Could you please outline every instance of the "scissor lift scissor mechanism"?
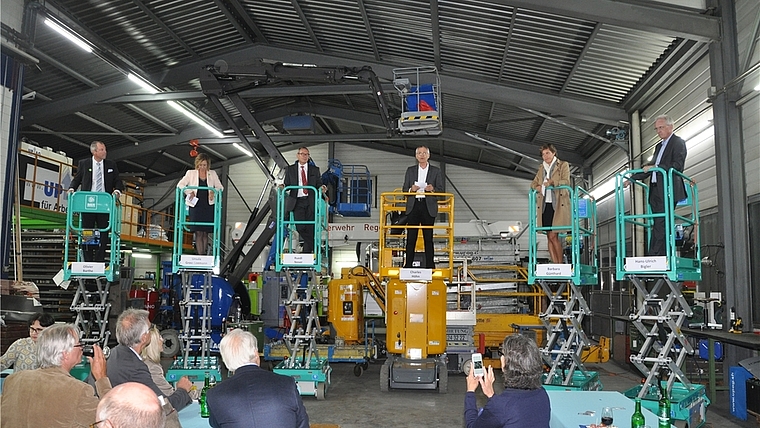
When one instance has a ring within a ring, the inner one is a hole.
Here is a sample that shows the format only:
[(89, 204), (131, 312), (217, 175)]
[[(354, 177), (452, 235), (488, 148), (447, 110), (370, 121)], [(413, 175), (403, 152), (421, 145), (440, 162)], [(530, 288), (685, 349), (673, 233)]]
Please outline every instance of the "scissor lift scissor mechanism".
[[(81, 342), (87, 344), (98, 344), (107, 352), (110, 333), (107, 325), (111, 307), (108, 301), (110, 284), (119, 281), (120, 269), (120, 254), (121, 210), (118, 205), (118, 200), (112, 193), (79, 191), (69, 195), (66, 227), (65, 260), (69, 260), (70, 242), (72, 238), (76, 246), (76, 262), (64, 262), (63, 272), (65, 281), (70, 281), (76, 284), (76, 290), (70, 309), (76, 313), (75, 324), (82, 333)], [(109, 235), (110, 246), (111, 250), (108, 262), (100, 261), (84, 261), (83, 247), (89, 245), (100, 245), (100, 240), (105, 234)], [(82, 215), (108, 215), (108, 226), (88, 229), (82, 226)]]
[[(581, 358), (583, 350), (591, 345), (582, 325), (583, 319), (592, 313), (579, 287), (596, 284), (598, 280), (598, 260), (594, 253), (597, 246), (596, 201), (582, 187), (554, 186), (546, 190), (564, 190), (569, 192), (572, 212), (570, 226), (537, 226), (536, 203), (537, 192), (532, 190), (529, 197), (530, 219), (529, 284), (538, 282), (548, 299), (547, 309), (539, 316), (547, 331), (547, 341), (541, 351), (545, 364), (551, 368), (544, 378), (544, 385), (548, 388), (575, 388), (581, 390), (592, 390), (601, 389), (597, 372), (587, 371)], [(571, 253), (567, 263), (538, 264), (536, 233), (551, 231), (568, 233), (572, 236)]]

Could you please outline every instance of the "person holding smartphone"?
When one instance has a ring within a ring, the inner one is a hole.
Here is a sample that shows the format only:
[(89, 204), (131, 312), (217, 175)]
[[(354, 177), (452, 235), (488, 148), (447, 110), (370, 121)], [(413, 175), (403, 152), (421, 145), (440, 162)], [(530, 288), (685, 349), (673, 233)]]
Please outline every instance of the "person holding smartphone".
[[(522, 428), (520, 427), (549, 428), (551, 408), (549, 398), (541, 383), (541, 378), (543, 365), (539, 350), (534, 340), (520, 334), (514, 334), (506, 337), (500, 348), (500, 357), (505, 388), (502, 393), (495, 395), (493, 384), (495, 377), (493, 368), (489, 366), (485, 368), (482, 376), (476, 376), (474, 366), (467, 375), (467, 391), (465, 395), (464, 417), (467, 428), (507, 427)], [(488, 399), (487, 404), (481, 410), (477, 407), (475, 391), (479, 385)]]

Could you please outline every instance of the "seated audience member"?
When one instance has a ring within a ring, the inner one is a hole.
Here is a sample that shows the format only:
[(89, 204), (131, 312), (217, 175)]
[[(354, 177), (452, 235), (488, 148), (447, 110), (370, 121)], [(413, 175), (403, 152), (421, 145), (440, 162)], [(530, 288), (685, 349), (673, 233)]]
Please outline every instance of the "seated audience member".
[[(465, 396), (465, 406), (464, 415), (467, 428), (484, 428), (488, 427), (519, 428), (525, 427), (540, 428), (549, 428), (551, 406), (548, 395), (542, 386), (541, 379), (543, 365), (539, 350), (534, 340), (522, 335), (516, 334), (506, 337), (501, 347), (501, 362), (505, 388), (501, 394), (494, 395), (493, 383), (495, 379), (492, 366), (486, 367), (484, 376), (475, 376), (472, 369), (467, 376), (467, 392)], [(479, 384), (489, 400), (481, 412), (477, 407), (475, 392)]]
[(69, 372), (73, 367), (82, 361), (82, 347), (79, 329), (71, 324), (59, 324), (46, 328), (37, 340), (39, 369), (33, 370), (26, 370), (12, 374), (4, 382), (1, 401), (1, 412), (0, 427), (5, 428), (28, 428), (86, 427), (94, 421), (99, 398), (96, 394), (103, 396), (112, 388), (106, 372), (106, 361), (101, 348), (94, 344), (94, 357), (87, 357), (95, 383), (95, 389), (90, 385), (71, 376)]
[(127, 382), (115, 387), (103, 397), (97, 407), (97, 428), (131, 428), (135, 427), (146, 428), (164, 428), (165, 416), (162, 406), (154, 392), (148, 387), (142, 384), (134, 382)]
[(259, 367), (260, 360), (256, 338), (251, 333), (236, 328), (225, 335), (220, 344), (220, 353), (225, 364), (234, 374), (207, 391), (207, 401), (210, 414), (209, 423), (214, 428), (233, 428), (309, 428), (309, 419), (294, 380), (290, 377), (272, 373)]
[[(118, 344), (111, 352), (108, 361), (109, 376), (114, 386), (129, 382), (136, 382), (146, 385), (158, 396), (163, 397), (163, 393), (153, 380), (147, 365), (140, 356), (143, 349), (150, 343), (151, 337), (149, 330), (151, 326), (148, 310), (130, 309), (124, 310), (117, 320), (116, 333)], [(192, 402), (189, 394), (192, 384), (187, 377), (183, 375), (177, 383), (176, 388), (172, 394), (165, 396), (173, 409), (179, 411)], [(177, 414), (167, 407), (165, 413)]]
[[(149, 371), (154, 382), (165, 396), (170, 396), (175, 392), (175, 388), (166, 380), (165, 373), (161, 364), (161, 353), (163, 349), (163, 338), (157, 328), (154, 326), (149, 329), (150, 337), (150, 342), (141, 350), (141, 356)], [(199, 393), (197, 389), (191, 389), (190, 395), (193, 400), (197, 399)]]
[(13, 367), (15, 371), (29, 370), (38, 368), (37, 357), (37, 348), (36, 341), (44, 329), (54, 324), (54, 319), (50, 314), (42, 313), (35, 313), (29, 321), (29, 337), (16, 340), (10, 346), (0, 359), (0, 371)]

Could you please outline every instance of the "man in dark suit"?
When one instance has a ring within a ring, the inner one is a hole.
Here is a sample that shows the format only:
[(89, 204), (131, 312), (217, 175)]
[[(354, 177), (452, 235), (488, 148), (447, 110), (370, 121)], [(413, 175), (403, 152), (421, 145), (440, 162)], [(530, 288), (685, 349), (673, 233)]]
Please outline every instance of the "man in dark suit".
[[(81, 160), (78, 164), (77, 173), (70, 185), (68, 191), (70, 195), (81, 186), (80, 190), (111, 193), (118, 199), (124, 188), (122, 182), (119, 178), (119, 173), (116, 163), (106, 159), (107, 152), (105, 144), (99, 141), (93, 141), (89, 147), (93, 157)], [(109, 233), (104, 233), (100, 238), (99, 246), (86, 246), (84, 253), (84, 260), (101, 262), (105, 261), (106, 248), (109, 241)], [(88, 229), (108, 227), (109, 215), (104, 213), (96, 214), (82, 214), (82, 227)]]
[[(406, 192), (416, 192), (417, 196), (407, 196), (406, 208), (407, 225), (417, 225), (430, 226), (434, 225), (438, 210), (438, 199), (434, 196), (426, 196), (425, 192), (444, 192), (444, 182), (442, 173), (440, 169), (429, 164), (430, 151), (426, 146), (418, 146), (415, 153), (418, 164), (407, 169), (402, 190)], [(409, 268), (415, 267), (434, 268), (433, 228), (427, 228), (422, 230), (425, 251), (425, 266), (413, 266), (415, 249), (419, 228), (406, 228), (407, 235), (406, 248), (406, 258), (404, 267)]]
[[(326, 188), (322, 183), (320, 171), (317, 166), (309, 162), (309, 150), (305, 147), (300, 147), (297, 152), (299, 161), (287, 167), (284, 179), (284, 186), (312, 186), (325, 192)], [(291, 189), (285, 202), (286, 216), (292, 211), (294, 221), (315, 221), (315, 196), (313, 190), (305, 189)], [(313, 253), (315, 243), (314, 226), (310, 224), (297, 224), (296, 228), (303, 243), (302, 253)]]
[[(679, 172), (683, 172), (687, 150), (683, 139), (673, 134), (673, 119), (665, 114), (657, 117), (654, 123), (656, 132), (662, 140), (655, 148), (651, 164), (643, 166), (644, 172), (632, 175), (632, 179), (639, 180), (650, 179), (649, 202), (653, 214), (665, 212), (665, 191), (672, 193), (674, 207), (680, 201), (687, 197), (683, 179), (678, 175), (673, 174), (673, 189), (667, 189), (667, 179), (661, 172), (649, 172), (650, 168), (656, 167), (664, 169), (666, 172), (673, 169)], [(673, 231), (665, 231), (665, 217), (656, 217), (650, 233), (650, 240), (647, 255), (652, 256), (661, 256), (666, 255), (667, 238)], [(626, 186), (630, 183), (626, 182)]]
[[(151, 337), (149, 330), (151, 326), (148, 311), (129, 308), (121, 313), (117, 321), (116, 330), (116, 336), (119, 344), (113, 348), (107, 361), (108, 374), (113, 387), (128, 382), (136, 382), (146, 385), (160, 398), (164, 395), (152, 379), (149, 369), (140, 357), (141, 350), (150, 343)], [(176, 414), (172, 409), (178, 411), (190, 404), (192, 400), (189, 394), (192, 384), (187, 377), (183, 376), (177, 381), (175, 392), (164, 400), (160, 399), (167, 415), (167, 426), (178, 426), (179, 422)]]
[(225, 335), (220, 344), (220, 352), (225, 365), (234, 374), (207, 391), (207, 403), (210, 415), (209, 420), (210, 426), (216, 428), (309, 428), (309, 418), (300, 396), (295, 382), (292, 377), (275, 374), (259, 367), (260, 360), (256, 337), (246, 331), (235, 329)]

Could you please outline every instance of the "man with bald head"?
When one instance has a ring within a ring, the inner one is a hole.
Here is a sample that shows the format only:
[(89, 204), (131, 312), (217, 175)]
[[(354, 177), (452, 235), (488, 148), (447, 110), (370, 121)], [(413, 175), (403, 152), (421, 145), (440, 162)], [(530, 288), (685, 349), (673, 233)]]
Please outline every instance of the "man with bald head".
[(102, 428), (129, 428), (133, 427), (150, 428), (163, 428), (165, 423), (165, 417), (163, 409), (156, 395), (148, 386), (135, 382), (127, 382), (115, 387), (103, 397), (97, 407), (97, 427)]

